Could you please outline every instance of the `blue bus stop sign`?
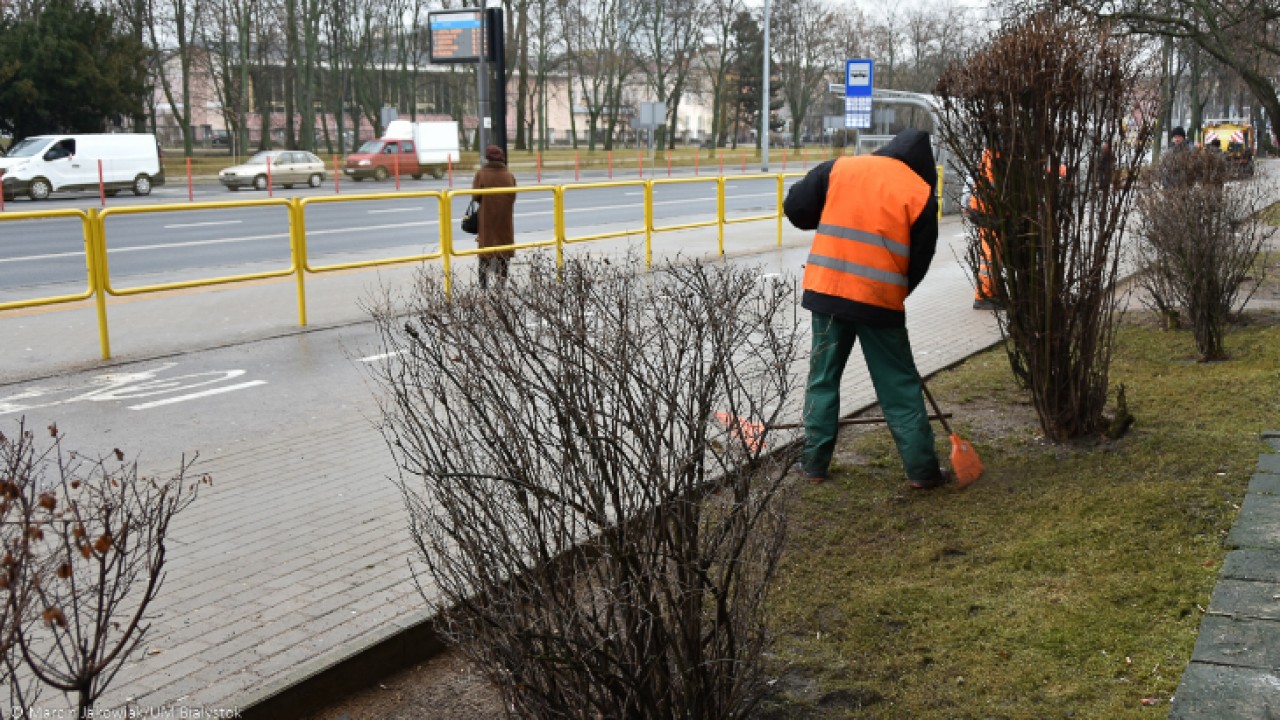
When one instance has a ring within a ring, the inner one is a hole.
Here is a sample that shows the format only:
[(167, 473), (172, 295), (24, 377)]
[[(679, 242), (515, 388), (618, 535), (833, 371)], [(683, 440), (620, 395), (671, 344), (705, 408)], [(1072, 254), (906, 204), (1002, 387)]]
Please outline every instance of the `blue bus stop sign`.
[(845, 128), (869, 129), (871, 126), (874, 61), (870, 59), (847, 59), (845, 70)]

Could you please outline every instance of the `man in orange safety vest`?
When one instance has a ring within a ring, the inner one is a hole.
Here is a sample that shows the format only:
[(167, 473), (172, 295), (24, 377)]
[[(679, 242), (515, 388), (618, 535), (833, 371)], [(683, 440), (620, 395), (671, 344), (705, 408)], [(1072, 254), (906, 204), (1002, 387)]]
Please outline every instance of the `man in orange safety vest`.
[(928, 133), (909, 128), (897, 134), (890, 143), (869, 156), (842, 157), (818, 165), (791, 188), (784, 203), (784, 213), (796, 228), (816, 231), (804, 272), (802, 305), (812, 313), (812, 349), (804, 409), (805, 443), (801, 469), (813, 483), (827, 479), (839, 428), (839, 387), (845, 364), (855, 344), (860, 342), (868, 370), (911, 487), (928, 490), (950, 481), (940, 466), (905, 323), (905, 300), (927, 274), (938, 239), (937, 171)]

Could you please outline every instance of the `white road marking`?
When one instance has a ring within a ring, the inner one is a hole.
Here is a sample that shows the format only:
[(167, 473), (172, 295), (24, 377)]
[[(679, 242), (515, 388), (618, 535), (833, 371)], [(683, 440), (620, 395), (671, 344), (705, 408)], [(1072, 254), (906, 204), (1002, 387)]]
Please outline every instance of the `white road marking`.
[(228, 221), (214, 221), (193, 223), (166, 225), (162, 227), (165, 229), (173, 229), (197, 227), (213, 226), (235, 224), (239, 224), (244, 221), (238, 220), (230, 220)]
[(399, 355), (403, 354), (407, 351), (404, 349), (396, 351), (363, 357), (358, 359), (359, 362), (374, 362)]
[(142, 410), (156, 407), (239, 390), (266, 384), (264, 380), (256, 380), (234, 385), (220, 387), (198, 392), (135, 405), (127, 407), (133, 410)]
[(412, 207), (410, 208), (402, 208), (380, 209), (367, 211), (368, 214), (384, 214), (391, 213), (414, 212), (422, 211), (425, 208), (419, 207)]

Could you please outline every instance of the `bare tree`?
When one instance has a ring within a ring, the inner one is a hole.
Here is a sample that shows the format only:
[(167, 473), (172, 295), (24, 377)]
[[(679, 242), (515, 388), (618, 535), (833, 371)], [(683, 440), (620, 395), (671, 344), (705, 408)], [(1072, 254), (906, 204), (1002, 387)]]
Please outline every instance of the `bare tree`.
[(637, 29), (634, 13), (640, 4), (622, 0), (560, 0), (561, 26), (565, 31), (570, 61), (588, 118), (589, 149), (595, 150), (597, 134), (603, 118), (605, 128), (604, 149), (611, 149), (621, 107), (623, 88), (634, 66), (635, 59), (631, 49), (633, 36)]
[(8, 690), (8, 711), (0, 707), (0, 717), (20, 717), (23, 709), (32, 707), (40, 692), (40, 685), (34, 677), (21, 675), (22, 662), (17, 629), (30, 620), (34, 605), (31, 601), (31, 585), (28, 579), (33, 563), (28, 528), (35, 527), (35, 519), (39, 511), (40, 488), (28, 479), (37, 476), (37, 468), (47, 460), (45, 454), (37, 454), (31, 433), (19, 422), (16, 438), (11, 439), (0, 432), (0, 551), (0, 596), (3, 600), (0, 615), (0, 681)]
[(1226, 359), (1224, 340), (1232, 316), (1241, 311), (1266, 271), (1259, 258), (1276, 229), (1260, 220), (1259, 214), (1270, 202), (1260, 179), (1239, 179), (1228, 184), (1228, 168), (1221, 155), (1207, 150), (1169, 154), (1164, 161), (1166, 177), (1178, 179), (1167, 187), (1148, 187), (1138, 202), (1139, 222), (1136, 234), (1138, 238), (1139, 285), (1145, 292), (1144, 302), (1167, 318), (1187, 317), (1202, 361)]
[(210, 482), (207, 476), (190, 483), (185, 478), (191, 464), (184, 461), (169, 480), (139, 477), (136, 463), (126, 462), (120, 449), (111, 458), (92, 461), (63, 450), (56, 426), (49, 427), (53, 440), (49, 450), (38, 450), (31, 434), (21, 426), (16, 441), (0, 436), (0, 465), (19, 469), (5, 481), (4, 502), (27, 506), (20, 526), (4, 525), (5, 553), (22, 559), (9, 567), (21, 567), (22, 574), (9, 580), (10, 607), (15, 607), (13, 598), (24, 598), (27, 611), (10, 615), (12, 636), (23, 667), (45, 686), (74, 696), (78, 717), (86, 717), (147, 632), (146, 614), (163, 581), (170, 522), (196, 498), (199, 485)]
[(838, 71), (830, 66), (832, 34), (828, 31), (835, 23), (834, 11), (818, 0), (782, 0), (775, 3), (773, 37), (782, 94), (790, 111), (792, 120), (791, 134), (793, 143), (798, 144), (803, 123), (816, 99), (823, 95), (830, 75)]
[(760, 696), (761, 654), (766, 642), (763, 613), (782, 538), (782, 491), (789, 453), (766, 454), (773, 433), (767, 429), (794, 397), (799, 350), (793, 285), (761, 280), (758, 269), (693, 264), (647, 275), (633, 262), (622, 266), (589, 257), (559, 269), (543, 259), (499, 293), (469, 290), (446, 297), (438, 275), (422, 275), (405, 316), (389, 305), (376, 316), (383, 344), (397, 358), (374, 372), (382, 388), (383, 433), (402, 470), (399, 482), (411, 519), (410, 529), (432, 584), (423, 593), (445, 620), (448, 634), (502, 687), (514, 717), (745, 718)]
[[(558, 16), (554, 11), (554, 0), (535, 0), (531, 17), (533, 49), (534, 85), (530, 98), (537, 103), (536, 110), (538, 133), (538, 149), (545, 149), (547, 138), (547, 128), (548, 82), (551, 72), (563, 64), (563, 39), (557, 21)], [(571, 90), (571, 86), (566, 85), (566, 91)], [(569, 109), (571, 117), (573, 109), (570, 105)], [(576, 136), (573, 140), (576, 147)]]
[[(157, 65), (159, 84), (183, 135), (184, 154), (190, 157), (193, 147), (192, 116), (193, 101), (191, 83), (193, 69), (196, 65), (196, 41), (205, 13), (203, 0), (147, 0), (145, 7), (151, 46), (157, 50), (162, 58), (171, 57), (176, 60), (179, 73), (177, 78), (171, 78), (168, 69), (168, 63), (162, 61)], [(171, 40), (176, 44), (172, 54), (161, 51), (161, 36)], [(173, 91), (176, 83), (180, 92)]]
[(1280, 18), (1280, 6), (1269, 0), (1175, 0), (1171, 2), (1155, 2), (1151, 0), (1081, 0), (1078, 4), (1134, 33), (1185, 39), (1193, 42), (1217, 61), (1236, 72), (1270, 118), (1280, 117), (1280, 99), (1274, 81), (1274, 67), (1280, 55), (1280, 42), (1277, 38), (1277, 22)]
[(702, 53), (704, 28), (708, 19), (705, 4), (686, 0), (655, 0), (647, 4), (644, 13), (639, 19), (641, 27), (637, 34), (638, 48), (644, 59), (642, 67), (656, 98), (666, 106), (666, 136), (659, 139), (670, 148), (674, 147), (679, 106), (689, 84), (695, 58)]
[(1138, 92), (1140, 78), (1135, 44), (1073, 13), (1045, 13), (1009, 23), (993, 40), (944, 74), (936, 90), (942, 102), (939, 132), (973, 182), (973, 192), (981, 208), (981, 221), (970, 227), (969, 264), (975, 277), (988, 270), (993, 282), (988, 294), (1002, 311), (997, 316), (1014, 373), (1031, 392), (1043, 432), (1051, 439), (1062, 440), (1094, 433), (1103, 427), (1116, 305), (1114, 286), (1118, 268), (1118, 247), (1150, 128), (1151, 108), (1135, 105), (1151, 95)]
[(714, 0), (705, 0), (707, 5), (704, 11), (710, 36), (706, 41), (701, 58), (705, 73), (709, 81), (712, 97), (712, 148), (710, 152), (714, 155), (715, 149), (724, 142), (728, 120), (730, 99), (733, 93), (730, 71), (735, 61), (735, 21), (744, 8), (741, 0), (727, 0), (721, 3)]

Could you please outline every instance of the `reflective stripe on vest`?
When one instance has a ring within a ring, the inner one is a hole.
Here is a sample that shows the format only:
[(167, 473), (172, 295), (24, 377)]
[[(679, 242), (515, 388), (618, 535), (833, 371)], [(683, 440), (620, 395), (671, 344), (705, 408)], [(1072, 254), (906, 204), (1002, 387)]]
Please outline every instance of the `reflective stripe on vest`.
[(932, 188), (902, 161), (882, 156), (858, 156), (838, 159), (832, 170), (825, 205), (805, 269), (804, 289), (901, 312), (907, 295), (911, 228), (931, 197)]

